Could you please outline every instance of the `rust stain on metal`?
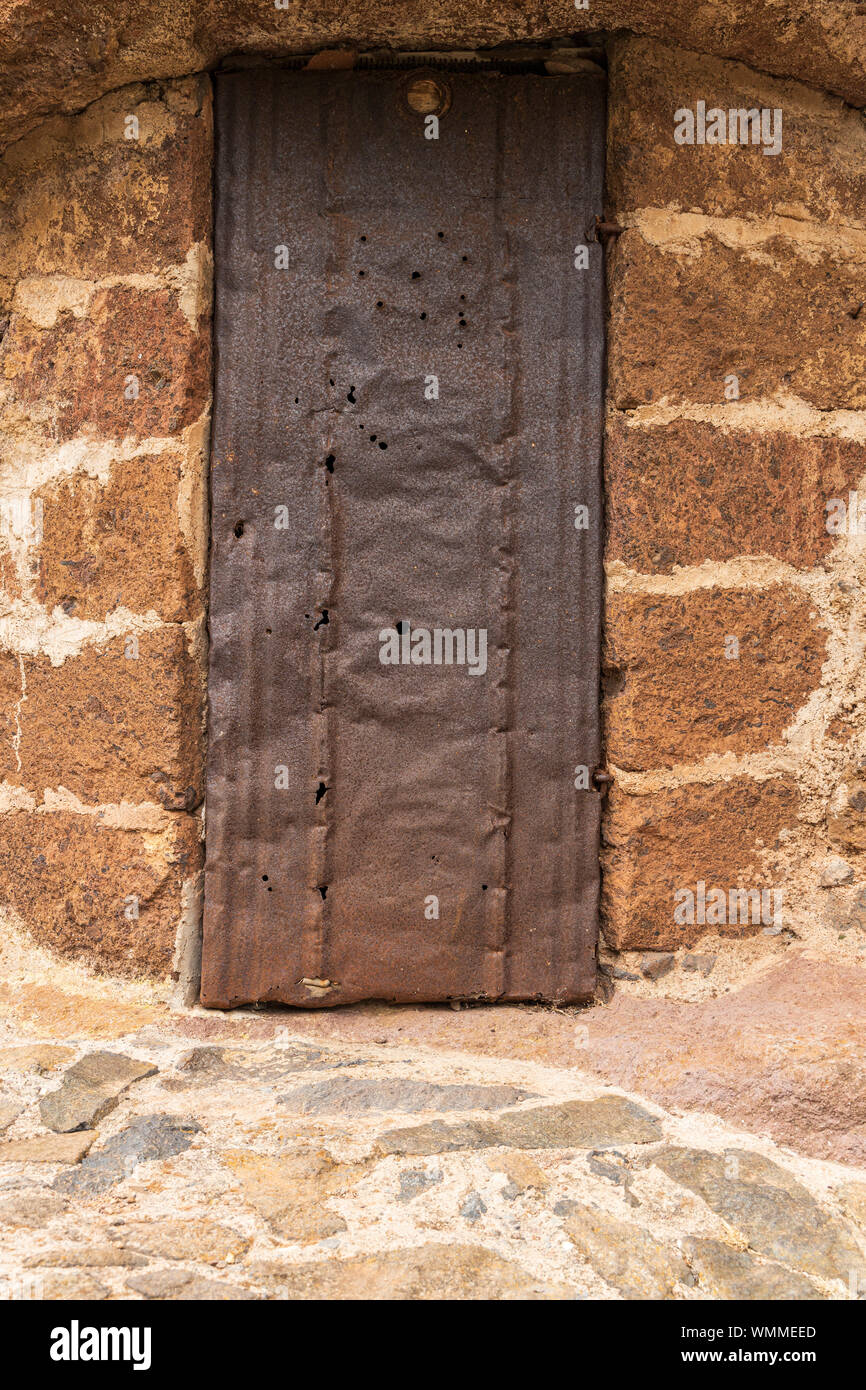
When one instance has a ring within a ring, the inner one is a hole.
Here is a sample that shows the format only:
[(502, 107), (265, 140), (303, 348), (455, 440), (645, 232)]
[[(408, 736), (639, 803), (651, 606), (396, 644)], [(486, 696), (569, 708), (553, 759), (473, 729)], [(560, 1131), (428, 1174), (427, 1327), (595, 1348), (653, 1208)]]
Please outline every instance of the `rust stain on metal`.
[[(207, 857), (202, 1000), (217, 1007), (264, 1000), (317, 1008), (362, 999), (586, 999), (594, 988), (598, 901), (599, 794), (574, 774), (601, 765), (598, 704), (601, 554), (603, 247), (589, 240), (587, 269), (574, 254), (602, 204), (604, 95), (600, 77), (449, 72), (437, 139), (425, 139), (425, 113), (406, 106), (406, 72), (246, 70), (217, 76), (216, 373), (213, 454)], [(416, 94), (423, 109), (436, 93)]]

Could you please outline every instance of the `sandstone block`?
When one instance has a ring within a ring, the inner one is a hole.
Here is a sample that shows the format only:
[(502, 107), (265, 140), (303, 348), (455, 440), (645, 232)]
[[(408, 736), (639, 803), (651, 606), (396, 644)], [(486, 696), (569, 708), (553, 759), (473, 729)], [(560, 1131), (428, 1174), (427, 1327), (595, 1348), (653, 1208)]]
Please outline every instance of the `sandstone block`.
[(607, 558), (648, 574), (669, 573), (674, 566), (699, 565), (707, 560), (723, 561), (742, 555), (768, 555), (802, 570), (821, 563), (840, 538), (826, 530), (828, 501), (836, 498), (848, 503), (849, 490), (856, 490), (863, 468), (863, 449), (860, 443), (827, 438), (799, 437), (781, 432), (760, 434), (737, 430), (728, 432), (705, 423), (683, 420), (651, 427), (629, 427), (620, 415), (608, 422), (605, 459), (608, 529)]
[(827, 643), (808, 596), (777, 584), (766, 590), (698, 590), (682, 595), (611, 593), (607, 605), (605, 655), (609, 689), (619, 687), (604, 703), (608, 756), (613, 765), (634, 771), (701, 761), (710, 753), (754, 751), (779, 742), (800, 706), (819, 684)]
[(63, 812), (32, 814), (22, 812), (0, 816), (0, 879), (4, 886), (4, 900), (17, 911), (36, 940), (49, 948), (120, 972), (165, 975), (172, 961), (178, 924), (183, 908), (182, 885), (200, 869), (201, 851), (198, 822), (191, 817), (178, 816), (162, 836), (107, 827), (95, 817)]
[(93, 1128), (117, 1103), (121, 1095), (136, 1081), (156, 1073), (157, 1067), (119, 1053), (100, 1051), (86, 1054), (66, 1072), (59, 1088), (43, 1097), (40, 1103), (40, 1114), (44, 1124), (59, 1133)]
[(97, 1137), (96, 1131), (81, 1131), (71, 1134), (52, 1134), (26, 1139), (8, 1141), (0, 1145), (0, 1162), (68, 1164), (79, 1164)]
[(697, 883), (704, 881), (707, 892), (717, 887), (727, 894), (740, 886), (753, 890), (782, 891), (762, 868), (762, 852), (778, 844), (780, 832), (796, 823), (798, 795), (794, 778), (783, 777), (757, 782), (745, 776), (719, 783), (688, 785), (643, 796), (631, 795), (614, 786), (609, 796), (605, 828), (602, 899), (604, 932), (609, 945), (618, 950), (663, 950), (692, 945), (708, 932), (729, 936), (752, 935), (761, 929), (761, 920), (742, 922), (739, 902), (736, 922), (701, 924), (675, 921), (676, 890), (687, 889), (697, 895)]
[(0, 681), (5, 689), (16, 683), (18, 692), (9, 718), (17, 709), (16, 732), (20, 721), (20, 739), (4, 748), (0, 765), (8, 781), (31, 788), (40, 800), (45, 789), (63, 787), (86, 803), (154, 802), (172, 810), (192, 810), (201, 800), (203, 768), (203, 671), (197, 659), (191, 655), (183, 628), (171, 625), (87, 647), (57, 667), (45, 656), (23, 658), (26, 697), (21, 704), (22, 678), (17, 657), (6, 653), (0, 661)]
[(645, 241), (636, 229), (619, 236), (610, 266), (611, 328), (609, 343), (609, 386), (612, 402), (622, 410), (661, 401), (719, 404), (725, 401), (726, 376), (737, 375), (741, 400), (755, 400), (787, 389), (819, 409), (866, 407), (866, 322), (859, 308), (866, 300), (866, 260), (836, 259), (822, 252), (804, 256), (781, 236), (761, 243), (755, 250), (732, 249), (710, 234), (700, 239), (695, 256), (666, 251)]
[(655, 1155), (652, 1161), (670, 1177), (700, 1195), (710, 1208), (747, 1239), (752, 1250), (819, 1277), (841, 1280), (847, 1287), (866, 1273), (866, 1257), (843, 1226), (825, 1213), (806, 1189), (775, 1163), (749, 1151), (731, 1151), (721, 1154), (698, 1150), (670, 1148)]
[(609, 1095), (590, 1101), (568, 1101), (558, 1105), (540, 1106), (487, 1119), (450, 1124), (434, 1121), (416, 1126), (388, 1131), (378, 1139), (377, 1146), (381, 1153), (413, 1155), (435, 1154), (465, 1149), (481, 1149), (500, 1146), (531, 1150), (561, 1148), (594, 1148), (622, 1144), (650, 1143), (662, 1137), (661, 1127), (655, 1116), (624, 1097)]
[(182, 312), (174, 292), (118, 287), (97, 291), (85, 318), (63, 312), (52, 327), (39, 329), (23, 316), (14, 314), (0, 346), (0, 374), (16, 408), (52, 424), (52, 432), (62, 440), (81, 434), (114, 438), (174, 435), (195, 421), (202, 413), (210, 393), (210, 340), (206, 325), (195, 333)]
[(167, 622), (187, 621), (200, 611), (200, 595), (194, 577), (192, 559), (184, 541), (178, 513), (183, 461), (176, 451), (153, 455), (141, 455), (114, 467), (109, 484), (103, 487), (97, 480), (81, 476), (60, 481), (37, 494), (44, 505), (37, 597), (52, 612), (56, 606), (71, 617), (100, 621), (120, 606), (140, 615), (154, 610)]
[[(651, 38), (632, 36), (615, 42), (610, 66), (608, 174), (613, 205), (620, 211), (650, 207), (699, 210), (714, 216), (792, 215), (823, 222), (849, 219), (851, 208), (866, 205), (866, 133), (858, 113), (829, 96), (799, 84), (775, 80), (739, 64), (663, 44)], [(674, 139), (674, 113), (680, 108), (695, 108), (702, 99), (708, 108), (782, 111), (782, 150), (778, 156), (764, 156), (762, 146), (748, 143), (678, 145)]]
[(662, 1243), (648, 1231), (617, 1218), (603, 1211), (569, 1202), (562, 1205), (567, 1208), (563, 1224), (565, 1231), (579, 1253), (601, 1277), (630, 1300), (671, 1299), (677, 1285), (691, 1285), (694, 1280), (689, 1268), (675, 1249)]

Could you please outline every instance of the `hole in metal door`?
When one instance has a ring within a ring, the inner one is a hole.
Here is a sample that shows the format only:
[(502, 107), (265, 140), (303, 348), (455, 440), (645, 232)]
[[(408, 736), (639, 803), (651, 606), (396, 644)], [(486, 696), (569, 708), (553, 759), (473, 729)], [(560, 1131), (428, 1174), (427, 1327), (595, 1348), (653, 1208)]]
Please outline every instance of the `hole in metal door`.
[(594, 989), (599, 880), (599, 796), (590, 776), (599, 759), (603, 250), (587, 233), (602, 205), (604, 93), (599, 75), (393, 69), (315, 73), (257, 68), (217, 76), (216, 385), (213, 447), (207, 832), (202, 1002), (219, 1007), (266, 1000), (314, 1008), (359, 1000), (586, 999)]

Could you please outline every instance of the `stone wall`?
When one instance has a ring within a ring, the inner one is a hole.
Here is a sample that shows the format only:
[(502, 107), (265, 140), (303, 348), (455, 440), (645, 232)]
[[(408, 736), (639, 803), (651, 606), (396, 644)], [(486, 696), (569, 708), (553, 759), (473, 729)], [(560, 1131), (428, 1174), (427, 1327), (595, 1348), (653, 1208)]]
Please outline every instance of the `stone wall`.
[[(828, 534), (828, 501), (861, 489), (866, 469), (866, 130), (862, 113), (807, 87), (641, 38), (624, 38), (611, 51), (608, 173), (610, 206), (626, 229), (609, 256), (609, 369), (606, 450), (608, 588), (604, 702), (608, 758), (616, 776), (605, 829), (605, 941), (617, 950), (674, 949), (706, 936), (735, 936), (765, 931), (763, 923), (674, 921), (674, 889), (776, 888), (781, 891), (783, 929), (830, 945), (845, 933), (865, 866), (851, 851), (860, 831), (840, 831), (831, 803), (860, 825), (856, 771), (864, 751), (865, 536)], [(707, 107), (783, 110), (783, 153), (767, 156), (759, 146), (675, 144), (674, 111)], [(851, 862), (828, 869), (823, 860), (842, 851)], [(822, 891), (820, 878), (850, 881)]]
[(165, 975), (194, 932), (201, 856), (206, 468), (210, 391), (210, 230), (212, 138), (209, 79), (195, 78), (130, 86), (99, 100), (77, 116), (54, 118), (6, 150), (0, 180), (0, 290), (4, 330), (0, 344), (0, 727), (0, 876), (4, 899), (40, 942), (111, 969)]
[[(862, 536), (827, 533), (825, 503), (866, 489), (866, 136), (862, 113), (814, 88), (638, 36), (618, 36), (610, 46), (608, 210), (626, 229), (609, 250), (609, 389), (606, 452), (608, 582), (604, 709), (608, 761), (615, 775), (604, 832), (604, 952), (666, 950), (767, 931), (768, 953), (796, 933), (832, 952), (862, 941), (856, 900), (866, 876), (866, 739)], [(0, 303), (0, 814), (0, 883), (6, 905), (40, 943), (115, 972), (193, 977), (200, 892), (207, 454), (210, 386), (211, 85), (205, 76), (137, 82), (100, 96), (76, 116), (53, 116), (9, 145), (0, 165)], [(783, 154), (768, 158), (759, 147), (675, 145), (673, 112), (697, 104), (783, 109)], [(673, 890), (698, 885), (784, 890), (784, 927), (674, 921)], [(838, 75), (844, 45), (827, 34), (815, 77), (857, 95)], [(175, 48), (147, 60), (162, 73), (175, 63)], [(117, 53), (92, 78), (103, 91)], [(711, 47), (742, 51), (714, 30)]]

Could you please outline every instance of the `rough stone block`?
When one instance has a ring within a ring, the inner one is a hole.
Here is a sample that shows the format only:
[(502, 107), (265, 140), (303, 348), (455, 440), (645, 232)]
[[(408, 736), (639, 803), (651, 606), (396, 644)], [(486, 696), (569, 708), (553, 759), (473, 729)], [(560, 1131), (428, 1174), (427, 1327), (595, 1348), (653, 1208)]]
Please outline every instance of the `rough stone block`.
[(139, 457), (115, 465), (109, 483), (103, 487), (96, 479), (80, 476), (64, 479), (42, 490), (38, 495), (43, 504), (37, 597), (51, 611), (58, 606), (71, 617), (101, 621), (119, 606), (141, 614), (154, 610), (167, 622), (187, 621), (200, 611), (201, 601), (193, 570), (193, 562), (181, 528), (179, 510), (184, 463), (181, 454), (170, 452)]
[(0, 276), (60, 275), (92, 280), (115, 275), (154, 273), (183, 262), (191, 245), (210, 237), (212, 139), (209, 82), (203, 75), (169, 82), (162, 90), (138, 85), (112, 92), (79, 114), (47, 121), (28, 138), (10, 147), (0, 161), (0, 218), (7, 230), (0, 244)]
[(712, 888), (782, 891), (781, 909), (785, 909), (784, 889), (762, 866), (762, 852), (778, 845), (780, 832), (795, 825), (799, 798), (794, 778), (780, 777), (761, 782), (742, 776), (714, 784), (692, 784), (637, 797), (612, 787), (604, 829), (602, 912), (604, 934), (609, 945), (618, 950), (662, 950), (690, 946), (709, 933), (730, 936), (752, 935), (761, 930), (761, 922), (739, 921), (744, 914), (738, 907), (737, 922), (706, 924), (674, 921), (676, 890), (689, 890), (695, 895), (697, 919), (697, 884), (703, 881), (708, 894)]
[(666, 400), (724, 404), (727, 375), (737, 375), (741, 400), (756, 399), (787, 390), (820, 409), (866, 408), (866, 316), (859, 311), (866, 300), (866, 260), (836, 259), (823, 252), (805, 255), (779, 236), (750, 249), (732, 249), (710, 233), (694, 239), (694, 255), (650, 245), (636, 229), (619, 237), (610, 265), (611, 325), (609, 344), (609, 389), (614, 404), (623, 410)]
[(97, 1137), (97, 1132), (80, 1131), (69, 1134), (52, 1134), (10, 1141), (0, 1144), (0, 1162), (67, 1164), (76, 1164), (80, 1162)]
[(700, 590), (677, 596), (619, 592), (608, 597), (605, 651), (609, 695), (605, 703), (608, 758), (617, 767), (634, 771), (700, 761), (711, 753), (752, 751), (778, 742), (800, 706), (820, 682), (826, 639), (807, 597), (782, 585), (763, 590)]
[(40, 1116), (47, 1127), (59, 1132), (93, 1129), (97, 1122), (117, 1104), (120, 1097), (134, 1082), (155, 1073), (157, 1067), (122, 1054), (98, 1051), (86, 1054), (66, 1072), (59, 1087), (43, 1097), (40, 1103)]
[(820, 564), (840, 538), (827, 532), (827, 503), (834, 498), (848, 503), (849, 490), (856, 490), (864, 469), (863, 446), (855, 441), (720, 429), (705, 423), (680, 419), (652, 427), (629, 426), (621, 415), (608, 420), (605, 460), (608, 529), (607, 558), (644, 573), (667, 573), (675, 566), (699, 565), (706, 560), (722, 561), (742, 555), (767, 555), (804, 570)]
[[(14, 703), (6, 705), (6, 739), (0, 764), (9, 781), (29, 787), (40, 797), (46, 787), (64, 787), (86, 803), (155, 802), (174, 810), (192, 810), (202, 796), (202, 727), (203, 671), (189, 652), (183, 628), (171, 626), (138, 634), (136, 657), (127, 637), (114, 638), (103, 647), (87, 647), (57, 667), (46, 657), (24, 657), (24, 701), (20, 671)], [(7, 656), (0, 664), (0, 683), (7, 692), (18, 667), (18, 657)], [(20, 720), (20, 739), (13, 745)]]
[(675, 1247), (662, 1244), (647, 1230), (619, 1219), (604, 1211), (570, 1202), (563, 1203), (564, 1229), (580, 1255), (598, 1275), (620, 1292), (626, 1300), (672, 1299), (676, 1285), (692, 1285), (695, 1279)]
[[(653, 39), (631, 36), (615, 42), (610, 65), (608, 178), (613, 207), (620, 213), (651, 206), (726, 216), (785, 215), (822, 221), (850, 220), (851, 209), (866, 206), (866, 128), (859, 113), (834, 98), (797, 83), (777, 81), (742, 65), (666, 45)], [(681, 107), (695, 110), (698, 102), (725, 110), (782, 109), (782, 153), (767, 156), (760, 145), (725, 144), (679, 145), (674, 140), (674, 115)]]
[(39, 329), (22, 315), (14, 314), (0, 346), (0, 376), (4, 377), (13, 408), (29, 413), (61, 440), (82, 434), (109, 438), (171, 436), (194, 422), (202, 413), (210, 393), (210, 337), (208, 324), (195, 332), (179, 306), (178, 296), (170, 291), (133, 289), (121, 286), (97, 291), (85, 318), (63, 312), (52, 327)]
[(17, 812), (0, 816), (0, 874), (4, 903), (14, 908), (39, 944), (120, 973), (165, 976), (171, 966), (177, 930), (184, 906), (182, 887), (200, 869), (201, 853), (198, 822), (192, 816), (177, 816), (163, 835), (107, 827), (95, 816), (62, 812), (40, 813)]

